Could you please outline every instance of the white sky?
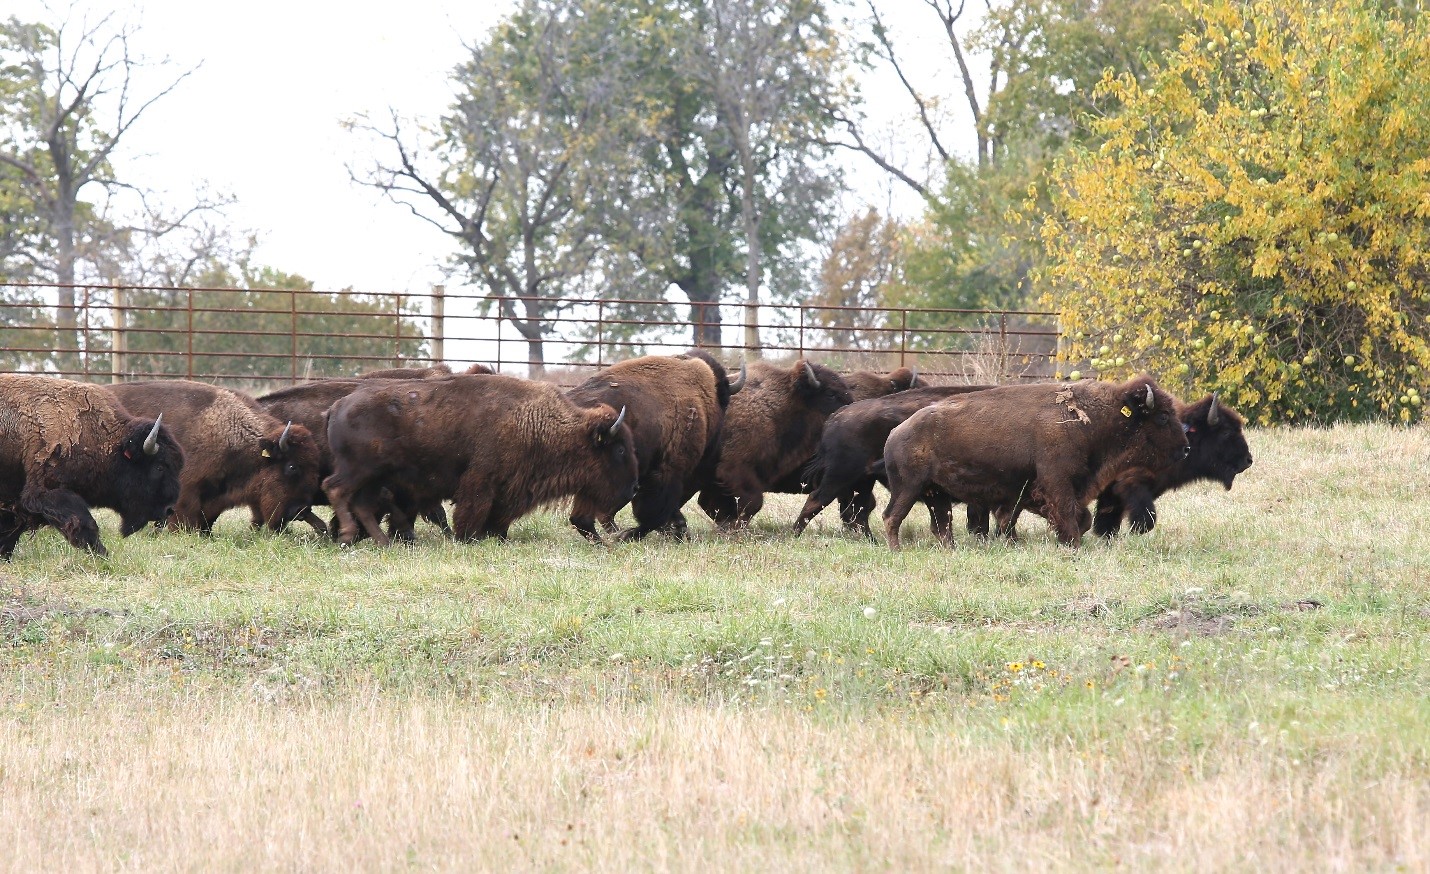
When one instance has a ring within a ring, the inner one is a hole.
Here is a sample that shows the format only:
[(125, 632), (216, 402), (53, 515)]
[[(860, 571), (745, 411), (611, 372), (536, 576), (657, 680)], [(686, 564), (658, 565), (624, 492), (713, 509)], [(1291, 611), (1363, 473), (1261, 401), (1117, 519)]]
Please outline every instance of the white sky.
[[(121, 17), (139, 24), (135, 48), (150, 59), (172, 58), (168, 75), (201, 65), (176, 91), (160, 100), (124, 139), (114, 158), (124, 179), (165, 194), (166, 202), (183, 205), (201, 185), (237, 198), (226, 214), (231, 227), (260, 234), (259, 262), (312, 279), (320, 290), (352, 287), (358, 291), (423, 290), (442, 279), (438, 264), (452, 251), (447, 238), (426, 223), (350, 180), (347, 165), (369, 167), (368, 140), (342, 129), (339, 122), (365, 110), (380, 118), (391, 105), (407, 116), (437, 117), (450, 101), (449, 71), (464, 58), (463, 42), (474, 43), (512, 5), (510, 0), (412, 0), (399, 4), (337, 4), (250, 0), (244, 3), (211, 3), (200, 0), (143, 0), (130, 7), (115, 5)], [(910, 0), (883, 0), (880, 5), (906, 42), (920, 82), (953, 82), (956, 77), (935, 18)], [(887, 208), (891, 194), (897, 212), (915, 211), (918, 202), (861, 157), (848, 160), (860, 200)], [(889, 75), (870, 81), (871, 105), (889, 118), (912, 109)], [(19, 0), (8, 14), (55, 21), (33, 0)]]

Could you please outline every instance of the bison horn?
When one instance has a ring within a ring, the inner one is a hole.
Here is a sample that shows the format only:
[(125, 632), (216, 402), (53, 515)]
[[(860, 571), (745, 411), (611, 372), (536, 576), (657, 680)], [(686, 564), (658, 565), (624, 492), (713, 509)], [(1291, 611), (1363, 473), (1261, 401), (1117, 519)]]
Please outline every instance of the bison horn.
[(822, 387), (812, 367), (808, 361), (803, 362), (803, 363), (806, 376), (813, 388), (818, 389)]
[(911, 388), (915, 387), (918, 379), (918, 373), (916, 365), (910, 367), (910, 371), (911, 375), (909, 383), (909, 387)]
[(1151, 385), (1149, 383), (1146, 387), (1146, 394), (1144, 403), (1146, 408), (1149, 412), (1155, 409), (1155, 400), (1154, 391)]
[(157, 454), (158, 450), (158, 436), (160, 427), (162, 420), (162, 412), (157, 416), (149, 433), (146, 437), (143, 443), (143, 450), (146, 455), (153, 456)]
[(1217, 405), (1218, 403), (1217, 394), (1213, 392), (1210, 406), (1207, 417), (1207, 425), (1210, 427), (1217, 427), (1220, 418)]
[(738, 379), (730, 383), (728, 387), (730, 396), (736, 394), (745, 386), (747, 375), (747, 367), (746, 362), (742, 360), (740, 372)]
[(291, 420), (289, 420), (278, 441), (278, 447), (280, 451), (286, 452), (288, 448), (288, 439), (293, 425)]
[(622, 406), (617, 418), (610, 428), (608, 433), (613, 436), (623, 423), (627, 410), (625, 406)]

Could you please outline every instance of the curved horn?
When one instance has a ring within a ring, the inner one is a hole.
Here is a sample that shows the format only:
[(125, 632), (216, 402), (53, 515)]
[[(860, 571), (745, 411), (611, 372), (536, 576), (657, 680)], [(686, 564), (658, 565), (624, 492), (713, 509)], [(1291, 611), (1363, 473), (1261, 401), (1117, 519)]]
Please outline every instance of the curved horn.
[(1211, 402), (1207, 417), (1207, 426), (1214, 427), (1218, 425), (1220, 418), (1218, 407), (1218, 402), (1217, 393), (1214, 392), (1211, 397)]
[(737, 394), (745, 385), (747, 376), (747, 365), (743, 358), (738, 379), (728, 384), (729, 395)]
[(910, 388), (915, 387), (918, 379), (918, 373), (916, 365), (910, 367), (911, 376), (910, 383)]
[(157, 417), (149, 433), (143, 443), (143, 450), (146, 455), (153, 456), (157, 454), (158, 450), (158, 436), (160, 427), (162, 420), (162, 412)]
[(1146, 394), (1144, 404), (1146, 408), (1150, 413), (1155, 407), (1155, 402), (1154, 391), (1151, 385), (1149, 383), (1146, 387)]
[(818, 389), (822, 387), (812, 367), (808, 361), (803, 362), (805, 373), (813, 388)]
[(608, 432), (613, 437), (623, 422), (626, 415), (627, 410), (625, 406), (622, 406), (617, 418), (610, 428)]
[(288, 440), (293, 424), (291, 420), (289, 420), (278, 441), (278, 448), (282, 451), (287, 451), (288, 447)]

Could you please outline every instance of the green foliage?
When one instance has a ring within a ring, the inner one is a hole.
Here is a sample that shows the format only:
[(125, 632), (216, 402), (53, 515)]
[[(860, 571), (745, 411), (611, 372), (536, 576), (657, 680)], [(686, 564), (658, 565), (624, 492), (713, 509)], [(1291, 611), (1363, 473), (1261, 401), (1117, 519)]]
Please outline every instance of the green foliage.
[[(128, 290), (124, 304), (129, 308), (125, 372), (141, 375), (215, 374), (238, 379), (293, 376), (295, 346), (297, 376), (344, 376), (427, 357), (427, 346), (421, 327), (414, 319), (419, 313), (415, 301), (340, 292), (313, 292), (311, 281), (267, 267), (250, 268), (246, 263), (233, 267), (215, 264), (196, 282), (204, 290), (162, 289)], [(190, 326), (193, 333), (194, 358), (188, 356)], [(103, 371), (108, 365), (102, 361), (94, 365)]]
[(1258, 422), (1381, 418), (1407, 422), (1421, 420), (1430, 366), (1430, 126), (1430, 21), (1385, 11), (1382, 2), (1343, 0), (1319, 6), (1289, 0), (1217, 1), (1195, 8), (1194, 29), (1148, 82), (1110, 75), (1100, 88), (1127, 109), (1095, 125), (1105, 145), (1082, 153), (1061, 168), (1056, 188), (1057, 211), (1042, 228), (1050, 256), (1048, 299), (1063, 308), (1068, 357), (1116, 378), (1144, 368), (1157, 372), (1186, 395), (1213, 389)]

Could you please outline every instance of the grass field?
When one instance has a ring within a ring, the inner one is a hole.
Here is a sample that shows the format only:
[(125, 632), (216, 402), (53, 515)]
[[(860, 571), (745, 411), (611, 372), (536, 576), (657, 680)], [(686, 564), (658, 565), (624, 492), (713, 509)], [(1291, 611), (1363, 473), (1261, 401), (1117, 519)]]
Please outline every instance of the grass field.
[(692, 542), (588, 546), (553, 513), (522, 520), (509, 543), (451, 544), (424, 528), (417, 547), (337, 549), (308, 535), (253, 533), (236, 513), (212, 537), (143, 534), (120, 542), (112, 515), (104, 519), (109, 560), (80, 555), (49, 531), (22, 543), (0, 580), (0, 861), (11, 870), (679, 869), (684, 870), (977, 869), (1430, 870), (1430, 438), (1424, 428), (1342, 427), (1251, 433), (1255, 464), (1229, 493), (1208, 484), (1166, 498), (1154, 534), (1062, 549), (1038, 520), (1025, 517), (1023, 541), (936, 549), (916, 513), (911, 547), (898, 554), (839, 533), (831, 510), (800, 540), (786, 534), (800, 501), (772, 500), (750, 533), (722, 537), (699, 521)]

